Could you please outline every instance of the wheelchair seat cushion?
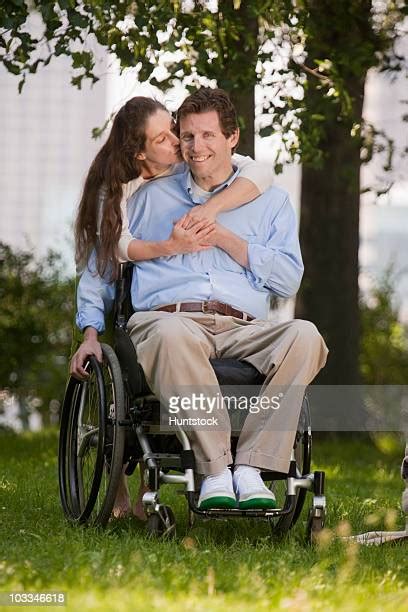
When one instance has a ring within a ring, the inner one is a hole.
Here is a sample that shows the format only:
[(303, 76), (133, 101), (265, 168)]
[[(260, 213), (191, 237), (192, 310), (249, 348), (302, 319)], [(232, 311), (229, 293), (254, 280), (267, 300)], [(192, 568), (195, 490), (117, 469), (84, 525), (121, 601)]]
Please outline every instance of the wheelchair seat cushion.
[(258, 371), (253, 365), (245, 361), (240, 361), (236, 359), (212, 359), (210, 362), (214, 370), (220, 385), (261, 385), (265, 379), (265, 376)]

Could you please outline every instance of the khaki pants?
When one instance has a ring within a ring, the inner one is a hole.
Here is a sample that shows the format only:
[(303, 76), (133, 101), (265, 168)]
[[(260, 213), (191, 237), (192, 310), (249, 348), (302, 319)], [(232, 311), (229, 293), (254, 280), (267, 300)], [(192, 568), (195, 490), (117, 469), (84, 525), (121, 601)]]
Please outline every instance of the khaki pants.
[[(267, 377), (260, 394), (267, 396), (275, 395), (276, 387), (287, 386), (294, 392), (289, 393), (290, 401), (284, 402), (279, 410), (264, 410), (256, 414), (248, 414), (238, 441), (235, 463), (249, 465), (264, 469), (287, 472), (301, 409), (304, 389), (314, 378), (326, 362), (328, 350), (322, 338), (313, 324), (303, 320), (294, 320), (278, 324), (264, 320), (244, 321), (234, 317), (215, 314), (154, 311), (134, 313), (128, 323), (128, 329), (149, 386), (162, 402), (166, 403), (171, 396), (180, 396), (188, 388), (220, 395), (218, 383), (209, 358), (233, 358), (249, 362)], [(217, 411), (217, 418), (221, 426), (212, 431), (198, 429), (186, 432), (195, 454), (197, 472), (205, 475), (218, 473), (231, 463), (230, 438), (231, 431), (228, 411), (224, 408)]]

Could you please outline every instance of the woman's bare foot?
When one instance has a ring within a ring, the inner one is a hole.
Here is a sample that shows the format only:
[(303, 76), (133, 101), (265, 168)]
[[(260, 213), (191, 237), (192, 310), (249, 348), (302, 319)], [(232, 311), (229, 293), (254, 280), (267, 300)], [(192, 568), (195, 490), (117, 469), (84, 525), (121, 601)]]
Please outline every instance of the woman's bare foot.
[(129, 491), (127, 481), (127, 477), (125, 474), (126, 465), (125, 465), (121, 474), (119, 482), (115, 500), (114, 505), (112, 512), (112, 516), (116, 519), (125, 518), (131, 516), (131, 504)]
[(143, 496), (145, 492), (149, 491), (148, 487), (147, 487), (143, 484), (141, 484), (139, 488), (138, 494), (137, 498), (133, 507), (133, 515), (138, 519), (142, 521), (146, 521), (147, 517), (144, 511), (144, 509), (142, 501)]

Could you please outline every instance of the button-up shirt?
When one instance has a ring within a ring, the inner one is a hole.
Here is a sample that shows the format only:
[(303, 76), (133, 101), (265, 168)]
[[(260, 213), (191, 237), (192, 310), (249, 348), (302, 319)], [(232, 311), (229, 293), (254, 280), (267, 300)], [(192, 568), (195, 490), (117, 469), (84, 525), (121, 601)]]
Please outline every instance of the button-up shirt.
[[(161, 305), (181, 302), (215, 300), (226, 303), (257, 318), (267, 319), (270, 294), (286, 298), (295, 294), (299, 287), (303, 271), (295, 214), (286, 192), (276, 187), (271, 187), (250, 203), (235, 209), (220, 213), (217, 218), (219, 223), (248, 242), (248, 270), (235, 261), (228, 253), (217, 247), (193, 253), (163, 257), (135, 262), (131, 288), (132, 307), (138, 311), (151, 310)], [(139, 189), (128, 202), (129, 229), (135, 238), (150, 241), (166, 240), (170, 235), (175, 221), (216, 192), (226, 188), (240, 173), (237, 169), (228, 180), (211, 193), (194, 190), (191, 175), (188, 171), (156, 180)], [(78, 303), (77, 324), (81, 330), (90, 325), (100, 331), (104, 330), (104, 315), (114, 299), (114, 285), (94, 275), (95, 261), (93, 255), (81, 278), (78, 289)]]

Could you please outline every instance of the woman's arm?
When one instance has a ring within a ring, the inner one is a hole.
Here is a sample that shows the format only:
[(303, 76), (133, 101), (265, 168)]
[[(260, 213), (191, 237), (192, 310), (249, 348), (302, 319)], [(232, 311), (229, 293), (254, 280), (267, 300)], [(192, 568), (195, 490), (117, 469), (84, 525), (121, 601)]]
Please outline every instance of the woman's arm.
[(120, 263), (133, 260), (128, 253), (129, 245), (135, 240), (129, 229), (129, 224), (127, 210), (127, 201), (140, 186), (143, 183), (143, 179), (136, 179), (127, 183), (122, 185), (122, 198), (120, 204), (122, 219), (122, 229), (118, 244), (118, 259)]
[[(205, 240), (207, 234), (200, 233), (207, 225), (209, 229), (214, 229), (213, 225), (217, 216), (220, 212), (236, 208), (253, 200), (273, 184), (273, 173), (269, 165), (258, 163), (249, 157), (235, 154), (232, 159), (234, 164), (240, 169), (240, 175), (223, 191), (213, 195), (206, 203), (193, 208), (189, 214), (181, 219), (176, 235), (171, 235), (167, 241), (149, 242), (136, 239), (130, 234), (127, 212), (127, 202), (130, 197), (142, 184), (144, 180), (137, 179), (123, 185), (123, 194), (121, 202), (122, 220), (122, 230), (118, 245), (118, 257), (121, 262), (146, 260), (158, 257), (190, 252), (207, 248)], [(173, 172), (177, 173), (184, 169), (184, 164), (178, 164), (173, 167)], [(183, 234), (181, 230), (187, 231), (196, 230), (193, 234)]]
[(148, 241), (137, 239), (133, 239), (129, 242), (127, 252), (129, 260), (134, 261), (150, 260), (159, 257), (195, 252), (210, 248), (207, 241), (215, 230), (215, 224), (210, 224), (206, 221), (198, 223), (192, 228), (187, 230), (182, 227), (183, 217), (174, 226), (171, 235), (167, 240), (159, 241)]
[[(179, 224), (176, 224), (168, 240), (163, 241), (153, 242), (135, 239), (129, 229), (129, 225), (127, 207), (127, 203), (129, 199), (145, 181), (141, 177), (122, 185), (122, 198), (120, 204), (122, 219), (122, 229), (120, 238), (118, 244), (118, 259), (120, 262), (149, 260), (154, 258), (196, 251), (205, 248), (205, 237), (210, 234), (212, 229), (208, 221), (196, 226), (193, 231), (188, 231)], [(169, 170), (172, 173), (179, 173), (185, 169), (184, 164), (177, 164)], [(208, 231), (204, 232), (200, 232), (206, 225)]]
[(267, 189), (273, 185), (274, 181), (274, 171), (270, 164), (257, 162), (248, 156), (244, 156), (236, 153), (232, 157), (233, 164), (239, 168), (240, 172), (239, 177), (245, 178), (253, 183), (259, 192), (257, 195), (264, 193)]
[(184, 224), (185, 228), (190, 229), (196, 223), (207, 220), (208, 223), (213, 223), (219, 213), (236, 208), (251, 201), (266, 191), (273, 183), (274, 174), (270, 166), (256, 162), (252, 158), (236, 154), (232, 158), (233, 163), (240, 169), (240, 174), (226, 189), (213, 195), (206, 203), (192, 209), (185, 219)]

